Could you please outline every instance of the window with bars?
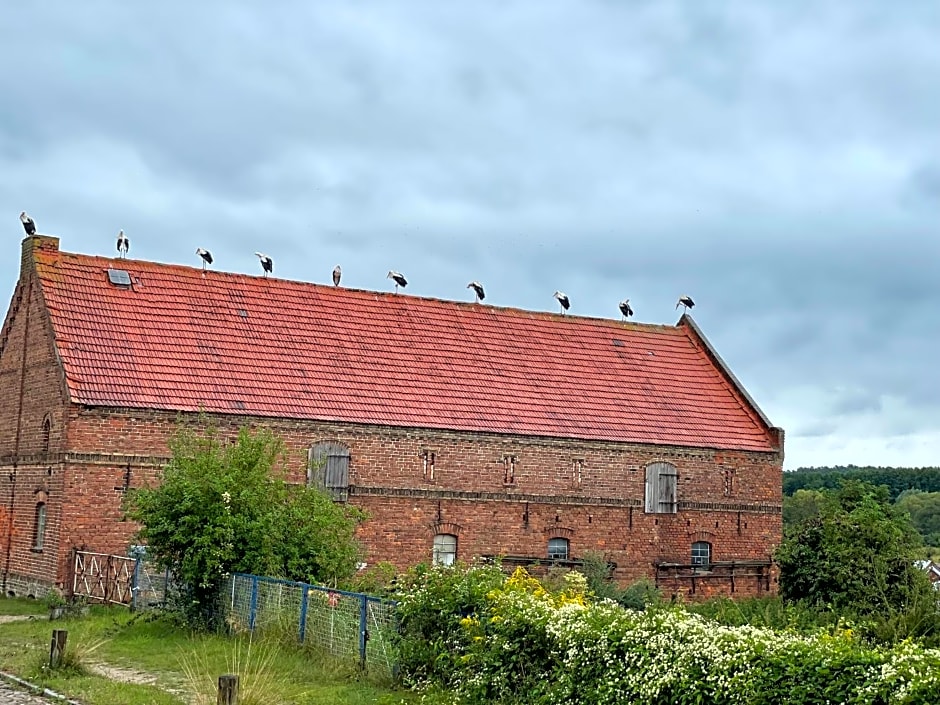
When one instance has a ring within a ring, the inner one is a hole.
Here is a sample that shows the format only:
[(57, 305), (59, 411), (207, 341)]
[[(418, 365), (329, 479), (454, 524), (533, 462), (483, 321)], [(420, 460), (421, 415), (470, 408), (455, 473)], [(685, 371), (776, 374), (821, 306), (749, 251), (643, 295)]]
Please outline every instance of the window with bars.
[(336, 501), (344, 501), (348, 500), (350, 453), (348, 447), (335, 443), (321, 443), (312, 447), (309, 452), (309, 457), (307, 478), (308, 486), (320, 487)]
[(649, 464), (646, 469), (645, 504), (645, 512), (650, 513), (677, 513), (677, 483), (678, 473), (676, 467), (669, 463), (663, 462)]
[(450, 534), (438, 534), (434, 536), (432, 560), (434, 565), (443, 565), (448, 566), (453, 565), (456, 559), (457, 549), (457, 536)]
[(424, 450), (421, 455), (423, 468), (423, 478), (432, 483), (435, 479), (436, 452), (431, 450)]
[(549, 539), (548, 546), (548, 559), (561, 560), (568, 560), (569, 556), (570, 543), (567, 538), (558, 537)]
[(736, 471), (732, 468), (725, 468), (723, 473), (724, 477), (724, 495), (729, 497), (734, 495), (735, 487), (735, 477)]
[(712, 547), (709, 542), (701, 541), (697, 541), (692, 544), (691, 553), (691, 561), (692, 565), (707, 568), (711, 563), (711, 551)]
[(515, 484), (516, 466), (517, 458), (513, 455), (507, 455), (503, 457), (503, 468), (504, 476), (503, 480), (504, 484), (509, 485)]

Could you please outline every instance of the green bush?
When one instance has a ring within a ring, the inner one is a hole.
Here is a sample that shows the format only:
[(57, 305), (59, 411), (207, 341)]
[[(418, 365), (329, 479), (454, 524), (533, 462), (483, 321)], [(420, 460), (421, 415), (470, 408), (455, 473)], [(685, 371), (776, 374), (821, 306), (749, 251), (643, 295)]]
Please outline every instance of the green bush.
[(128, 497), (128, 517), (141, 523), (139, 537), (148, 547), (148, 553), (157, 563), (170, 568), (179, 582), (178, 608), (189, 623), (204, 623), (218, 616), (215, 604), (222, 582), (229, 573), (239, 572), (280, 577), (287, 579), (331, 584), (352, 574), (362, 551), (354, 537), (356, 525), (365, 516), (357, 509), (336, 503), (317, 489), (287, 483), (280, 468), (284, 449), (278, 438), (264, 430), (252, 433), (242, 428), (235, 443), (224, 442), (212, 426), (202, 437), (184, 428), (171, 441), (172, 460), (164, 470), (162, 483), (158, 487), (135, 489)]
[(662, 593), (652, 580), (645, 577), (631, 583), (631, 584), (621, 591), (615, 600), (623, 607), (636, 610), (643, 610), (649, 607), (660, 604), (663, 600)]
[(775, 558), (780, 568), (780, 593), (786, 600), (807, 602), (812, 605), (862, 614), (901, 610), (925, 588), (922, 572), (914, 565), (921, 548), (920, 536), (912, 529), (909, 516), (890, 503), (886, 489), (848, 480), (837, 491), (822, 493), (817, 515), (807, 518), (789, 532), (775, 553)]
[(675, 605), (642, 612), (624, 609), (608, 600), (592, 603), (587, 596), (587, 579), (571, 572), (565, 591), (551, 592), (520, 569), (509, 578), (474, 567), (418, 572), (399, 596), (406, 610), (411, 630), (407, 638), (421, 637), (426, 645), (419, 658), (403, 659), (402, 668), (409, 682), (443, 685), (455, 691), (460, 703), (517, 703), (521, 705), (612, 705), (616, 704), (681, 705), (803, 705), (807, 703), (933, 704), (940, 684), (940, 652), (905, 641), (892, 647), (871, 647), (852, 630), (835, 626), (826, 631), (806, 634), (744, 626), (726, 627)]
[(447, 686), (451, 684), (451, 676), (459, 675), (460, 659), (467, 646), (464, 632), (460, 626), (460, 619), (477, 616), (487, 609), (486, 595), (501, 585), (505, 577), (498, 566), (490, 565), (469, 566), (459, 563), (453, 566), (437, 566), (417, 565), (399, 578), (397, 594), (400, 631), (397, 647), (401, 672), (408, 684), (413, 685), (435, 682)]

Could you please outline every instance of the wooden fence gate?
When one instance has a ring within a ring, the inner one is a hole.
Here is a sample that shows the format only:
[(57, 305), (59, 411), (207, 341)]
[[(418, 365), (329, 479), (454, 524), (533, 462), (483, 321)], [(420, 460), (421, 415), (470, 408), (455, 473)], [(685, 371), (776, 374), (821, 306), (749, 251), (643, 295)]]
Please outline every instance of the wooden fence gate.
[(74, 554), (72, 594), (91, 600), (107, 603), (130, 605), (132, 601), (136, 559), (122, 556), (88, 552), (75, 550)]

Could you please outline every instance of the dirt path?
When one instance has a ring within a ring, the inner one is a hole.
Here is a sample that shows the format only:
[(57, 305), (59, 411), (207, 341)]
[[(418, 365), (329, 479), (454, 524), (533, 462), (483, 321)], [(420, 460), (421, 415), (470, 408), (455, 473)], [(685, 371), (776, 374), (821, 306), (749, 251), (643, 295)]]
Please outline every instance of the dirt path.
[[(95, 674), (114, 681), (133, 684), (153, 686), (177, 696), (186, 702), (190, 701), (190, 695), (178, 684), (169, 685), (160, 682), (159, 676), (154, 674), (111, 664), (98, 662), (88, 664), (89, 669)], [(0, 705), (3, 705), (1, 700)]]
[(47, 616), (37, 615), (0, 615), (0, 624), (11, 622), (32, 620), (47, 619)]
[[(159, 679), (157, 675), (115, 665), (99, 662), (89, 664), (90, 670), (96, 674), (114, 681), (134, 684), (154, 686), (179, 697), (185, 702), (189, 702), (191, 696), (179, 685), (175, 684), (171, 686), (159, 683)], [(52, 701), (28, 693), (0, 679), (0, 705), (46, 705)], [(0, 615), (0, 624), (20, 621), (49, 619), (45, 615)]]

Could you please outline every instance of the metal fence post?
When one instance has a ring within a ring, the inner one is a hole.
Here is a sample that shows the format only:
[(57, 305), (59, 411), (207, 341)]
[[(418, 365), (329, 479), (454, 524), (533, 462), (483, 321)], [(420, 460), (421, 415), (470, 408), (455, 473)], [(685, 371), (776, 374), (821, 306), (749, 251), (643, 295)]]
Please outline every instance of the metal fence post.
[(309, 585), (302, 583), (300, 585), (302, 591), (299, 626), (299, 640), (301, 644), (305, 642), (306, 623), (307, 619), (308, 603)]
[(257, 613), (257, 606), (259, 586), (259, 581), (258, 576), (252, 576), (252, 589), (250, 598), (249, 617), (249, 630), (254, 631)]
[(359, 596), (360, 604), (360, 630), (359, 639), (360, 661), (360, 669), (364, 671), (366, 668), (366, 646), (368, 638), (368, 617), (367, 598), (364, 594)]
[(139, 554), (135, 561), (135, 563), (132, 577), (131, 594), (131, 611), (137, 611), (139, 607), (138, 598), (140, 587), (140, 579), (142, 567), (142, 561)]

